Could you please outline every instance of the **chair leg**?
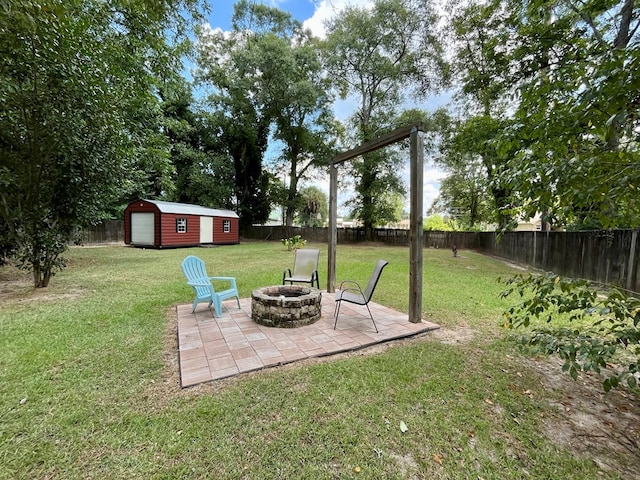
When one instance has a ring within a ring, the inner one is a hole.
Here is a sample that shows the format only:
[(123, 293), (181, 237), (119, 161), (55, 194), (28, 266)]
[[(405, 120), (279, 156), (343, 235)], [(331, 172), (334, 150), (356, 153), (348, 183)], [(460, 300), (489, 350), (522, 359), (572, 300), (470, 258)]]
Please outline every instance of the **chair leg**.
[(334, 309), (334, 315), (335, 319), (334, 326), (334, 330), (336, 329), (339, 312), (341, 303), (341, 301), (336, 301), (336, 305)]
[(222, 307), (221, 303), (219, 299), (217, 299), (213, 302), (215, 309), (216, 315), (219, 317), (223, 316), (222, 315)]
[(380, 333), (379, 332), (376, 325), (371, 312), (368, 306), (368, 304), (365, 304), (369, 313), (371, 319), (374, 325), (374, 326), (376, 333)]

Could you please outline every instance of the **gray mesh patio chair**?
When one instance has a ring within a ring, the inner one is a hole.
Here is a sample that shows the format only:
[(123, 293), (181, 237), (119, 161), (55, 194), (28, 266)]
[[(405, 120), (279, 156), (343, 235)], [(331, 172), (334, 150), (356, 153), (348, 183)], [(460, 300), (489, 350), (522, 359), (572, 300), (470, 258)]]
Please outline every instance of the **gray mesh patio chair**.
[(346, 280), (341, 283), (335, 295), (336, 305), (334, 311), (335, 322), (334, 323), (334, 330), (336, 329), (341, 303), (346, 302), (366, 306), (377, 334), (379, 333), (376, 325), (368, 305), (374, 292), (383, 269), (389, 263), (381, 258), (377, 263), (364, 291), (361, 288), (357, 281), (350, 280)]
[(293, 272), (288, 268), (283, 271), (283, 276), (282, 285), (297, 283), (309, 283), (319, 289), (318, 269), (319, 253), (319, 249), (298, 249), (295, 253)]

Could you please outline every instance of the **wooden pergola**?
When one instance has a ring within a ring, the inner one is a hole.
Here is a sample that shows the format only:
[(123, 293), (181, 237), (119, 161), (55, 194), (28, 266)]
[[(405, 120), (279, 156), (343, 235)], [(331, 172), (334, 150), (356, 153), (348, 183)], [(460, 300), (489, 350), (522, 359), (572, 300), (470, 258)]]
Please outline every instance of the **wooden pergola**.
[(409, 322), (416, 323), (421, 322), (422, 302), (423, 231), (423, 176), (424, 154), (422, 135), (423, 129), (422, 123), (414, 123), (400, 128), (351, 150), (336, 155), (332, 160), (330, 167), (329, 229), (328, 252), (328, 260), (327, 291), (331, 293), (335, 292), (336, 272), (337, 216), (337, 165), (356, 157), (379, 149), (410, 137), (410, 274), (409, 297)]

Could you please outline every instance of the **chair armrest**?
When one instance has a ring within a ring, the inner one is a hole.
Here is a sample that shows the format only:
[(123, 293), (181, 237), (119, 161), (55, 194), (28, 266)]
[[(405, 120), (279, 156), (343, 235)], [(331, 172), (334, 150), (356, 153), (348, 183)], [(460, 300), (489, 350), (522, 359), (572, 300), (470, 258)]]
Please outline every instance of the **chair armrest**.
[[(356, 291), (361, 294), (363, 293), (361, 288), (358, 282), (350, 280), (345, 280), (340, 283), (340, 285), (338, 289), (342, 291)], [(345, 284), (351, 284), (356, 286), (358, 288), (351, 287), (343, 288), (344, 283)]]
[(201, 279), (189, 280), (186, 285), (193, 286), (198, 286), (209, 287), (210, 285), (210, 280), (207, 278), (203, 278)]
[(222, 281), (229, 281), (231, 284), (233, 288), (236, 288), (236, 279), (235, 277), (215, 276), (213, 277), (209, 277), (209, 280)]
[(282, 284), (284, 285), (285, 281), (285, 277), (286, 279), (288, 274), (288, 277), (290, 277), (292, 276), (291, 271), (289, 268), (287, 268), (283, 270), (283, 277)]

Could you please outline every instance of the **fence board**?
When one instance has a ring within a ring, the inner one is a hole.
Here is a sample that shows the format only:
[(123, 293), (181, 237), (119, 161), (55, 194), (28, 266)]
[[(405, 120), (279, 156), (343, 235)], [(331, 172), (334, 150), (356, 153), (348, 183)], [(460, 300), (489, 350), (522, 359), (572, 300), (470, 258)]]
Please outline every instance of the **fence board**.
[[(575, 278), (582, 278), (606, 284), (612, 284), (640, 293), (640, 241), (637, 230), (614, 230), (610, 231), (571, 232), (507, 232), (499, 238), (495, 232), (446, 232), (424, 231), (424, 247), (451, 249), (454, 244), (459, 249), (470, 249), (501, 257), (517, 263)], [(298, 235), (310, 242), (323, 243), (328, 242), (328, 228), (312, 227), (256, 226), (243, 229), (242, 238), (270, 241), (276, 241)], [(112, 220), (81, 231), (81, 238), (84, 244), (124, 242), (124, 221)], [(373, 229), (374, 241), (396, 246), (409, 246), (409, 230), (397, 229)], [(337, 233), (337, 243), (355, 243), (365, 241), (364, 228), (338, 228)]]

